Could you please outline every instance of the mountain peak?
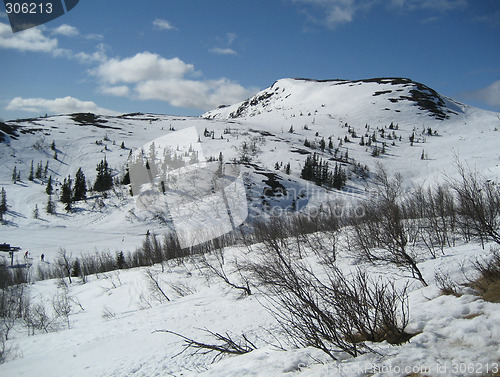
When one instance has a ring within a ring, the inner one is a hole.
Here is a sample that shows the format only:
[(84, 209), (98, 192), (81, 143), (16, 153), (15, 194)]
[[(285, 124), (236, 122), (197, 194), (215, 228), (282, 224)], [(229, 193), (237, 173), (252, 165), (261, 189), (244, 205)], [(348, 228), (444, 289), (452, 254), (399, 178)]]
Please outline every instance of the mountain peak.
[(336, 79), (322, 80), (306, 78), (287, 78), (276, 81), (273, 85), (242, 102), (229, 106), (225, 106), (208, 112), (202, 117), (212, 119), (231, 119), (253, 117), (268, 113), (280, 113), (286, 117), (291, 116), (293, 111), (301, 108), (307, 108), (307, 112), (327, 112), (333, 117), (340, 117), (357, 113), (361, 110), (368, 118), (363, 120), (368, 122), (373, 120), (387, 117), (387, 112), (394, 113), (411, 113), (440, 120), (448, 119), (452, 116), (463, 112), (464, 105), (443, 96), (424, 84), (416, 82), (408, 78), (394, 77), (383, 77), (357, 80), (350, 80)]

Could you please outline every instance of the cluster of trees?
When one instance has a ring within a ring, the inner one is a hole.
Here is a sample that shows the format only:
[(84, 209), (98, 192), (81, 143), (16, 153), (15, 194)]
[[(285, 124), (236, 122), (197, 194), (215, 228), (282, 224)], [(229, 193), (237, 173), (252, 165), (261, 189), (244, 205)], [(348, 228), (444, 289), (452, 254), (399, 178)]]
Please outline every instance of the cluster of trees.
[(332, 173), (328, 162), (319, 157), (315, 152), (311, 155), (307, 156), (304, 166), (301, 172), (301, 178), (311, 181), (318, 185), (323, 185), (337, 189), (341, 189), (346, 185), (347, 176), (345, 170), (337, 162)]
[[(44, 178), (44, 180), (47, 176), (49, 166), (49, 162), (47, 160), (44, 168), (42, 161), (37, 164), (36, 172), (34, 169), (34, 161), (32, 160), (31, 162), (30, 171), (28, 179), (33, 182), (34, 178), (40, 179)], [(14, 168), (13, 177), (14, 179), (15, 169), (17, 168)]]

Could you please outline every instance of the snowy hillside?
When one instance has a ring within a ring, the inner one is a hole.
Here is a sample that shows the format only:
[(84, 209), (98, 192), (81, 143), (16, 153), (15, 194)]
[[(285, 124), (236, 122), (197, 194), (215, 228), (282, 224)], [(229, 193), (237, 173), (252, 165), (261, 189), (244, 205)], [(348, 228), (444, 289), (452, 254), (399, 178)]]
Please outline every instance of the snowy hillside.
[[(70, 114), (0, 122), (0, 186), (6, 193), (7, 208), (0, 230), (0, 242), (23, 248), (12, 263), (30, 266), (30, 280), (58, 266), (62, 249), (72, 261), (90, 256), (128, 254), (142, 247), (147, 235), (175, 235), (181, 248), (197, 245), (238, 228), (249, 233), (256, 222), (286, 213), (314, 213), (341, 201), (346, 208), (371, 201), (380, 166), (391, 176), (401, 173), (404, 193), (419, 185), (432, 188), (457, 176), (457, 163), (473, 168), (493, 182), (500, 179), (500, 114), (474, 108), (443, 96), (423, 84), (400, 78), (382, 78), (353, 81), (335, 80), (281, 79), (246, 101), (212, 110), (198, 118), (147, 114), (110, 115)], [(428, 287), (410, 279), (409, 289), (410, 319), (407, 330), (415, 335), (410, 342), (396, 347), (386, 342), (372, 344), (374, 351), (353, 359), (342, 352), (336, 365), (319, 350), (289, 345), (272, 314), (261, 304), (269, 298), (262, 287), (251, 286), (254, 294), (244, 297), (211, 270), (201, 259), (172, 259), (167, 263), (91, 275), (82, 283), (78, 277), (65, 288), (56, 278), (28, 285), (30, 301), (52, 307), (55, 297), (73, 298), (67, 323), (54, 323), (54, 328), (31, 335), (17, 322), (7, 345), (12, 348), (6, 363), (0, 366), (0, 375), (74, 376), (233, 375), (362, 376), (363, 366), (372, 365), (372, 375), (413, 375), (373, 370), (378, 366), (416, 366), (438, 368), (446, 360), (446, 371), (420, 369), (416, 375), (491, 375), (487, 373), (452, 374), (453, 362), (484, 366), (498, 361), (498, 305), (481, 300), (472, 289), (461, 285), (459, 297), (441, 296), (434, 272), (446, 272), (452, 280), (464, 283), (464, 271), (473, 277), (473, 260), (490, 254), (490, 243), (483, 248), (473, 240), (462, 241), (457, 234), (441, 252), (428, 258), (425, 244), (413, 244)], [(203, 328), (223, 334), (246, 335), (258, 350), (210, 364), (214, 355), (181, 353), (184, 341), (175, 335), (154, 330), (169, 330), (196, 339), (209, 340)], [(211, 254), (212, 265), (225, 266), (230, 281), (245, 285), (247, 281), (237, 264), (258, 260), (262, 244), (250, 246), (229, 246)], [(389, 268), (374, 268), (351, 254), (351, 244), (343, 232), (338, 245), (340, 269), (352, 272), (358, 266), (376, 276), (387, 276), (402, 288), (409, 277)], [(62, 202), (64, 179), (74, 181), (79, 168), (86, 177), (87, 199), (73, 202), (69, 211)], [(107, 162), (114, 184), (110, 190), (92, 190), (98, 177), (97, 166)], [(302, 258), (306, 266), (321, 266), (309, 243)], [(8, 253), (0, 252), (0, 262), (9, 266)], [(54, 214), (46, 212), (49, 199), (55, 204)], [(46, 194), (49, 178), (53, 186), (53, 195)]]

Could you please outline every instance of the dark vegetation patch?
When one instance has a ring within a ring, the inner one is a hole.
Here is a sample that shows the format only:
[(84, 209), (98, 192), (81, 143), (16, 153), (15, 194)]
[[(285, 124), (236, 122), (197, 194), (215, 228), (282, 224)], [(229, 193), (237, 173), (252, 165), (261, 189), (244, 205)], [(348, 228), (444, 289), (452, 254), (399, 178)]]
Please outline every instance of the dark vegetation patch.
[(307, 155), (311, 153), (311, 152), (304, 149), (297, 148), (295, 149), (291, 149), (292, 154), (293, 153), (297, 153), (303, 155)]
[(74, 113), (76, 114), (71, 114), (71, 118), (82, 126), (86, 126), (89, 125), (105, 129), (122, 129), (118, 127), (109, 126), (103, 125), (109, 121), (105, 119), (104, 119), (97, 115), (92, 113)]
[(249, 132), (256, 133), (258, 133), (263, 136), (276, 136), (272, 133), (267, 131), (261, 130), (249, 129)]
[(382, 91), (378, 91), (373, 94), (373, 96), (378, 96), (384, 94), (392, 93), (392, 90), (386, 90)]
[(17, 130), (21, 127), (17, 126), (11, 125), (1, 122), (0, 123), (0, 142), (2, 142), (6, 140), (6, 135), (7, 135), (14, 139), (17, 139), (19, 135), (18, 136)]

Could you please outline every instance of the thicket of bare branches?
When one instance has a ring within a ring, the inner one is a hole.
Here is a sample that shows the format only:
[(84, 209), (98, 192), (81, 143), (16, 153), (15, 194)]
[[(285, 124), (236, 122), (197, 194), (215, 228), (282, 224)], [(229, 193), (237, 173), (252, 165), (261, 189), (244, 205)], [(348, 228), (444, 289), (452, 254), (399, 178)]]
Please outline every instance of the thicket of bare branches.
[[(393, 283), (370, 279), (366, 273), (359, 270), (352, 276), (347, 276), (338, 268), (333, 258), (323, 258), (321, 264), (309, 265), (304, 257), (309, 256), (318, 259), (316, 253), (306, 252), (299, 245), (305, 241), (296, 237), (289, 237), (283, 228), (287, 225), (280, 219), (272, 219), (267, 226), (267, 237), (263, 229), (260, 234), (262, 244), (252, 250), (259, 255), (248, 262), (245, 268), (252, 278), (253, 283), (257, 285), (268, 300), (267, 307), (278, 321), (293, 343), (299, 346), (311, 346), (322, 350), (334, 359), (338, 359), (335, 352), (342, 351), (354, 356), (370, 351), (367, 341), (379, 341), (386, 340), (396, 344), (406, 341), (410, 336), (404, 331), (409, 319), (407, 293), (405, 288), (397, 289)], [(325, 248), (320, 253), (329, 249)]]
[(500, 245), (500, 186), (496, 183), (483, 177), (477, 172), (458, 164), (458, 170), (460, 178), (452, 181), (452, 188), (456, 192), (457, 200), (457, 208), (459, 225), (465, 235), (479, 238), (483, 244), (487, 240), (491, 240)]
[(420, 249), (414, 241), (417, 234), (414, 221), (405, 218), (405, 202), (402, 197), (402, 176), (389, 177), (385, 171), (380, 170), (378, 174), (379, 183), (377, 196), (362, 204), (364, 216), (361, 218), (353, 216), (351, 224), (353, 229), (355, 249), (358, 255), (362, 260), (375, 264), (391, 264), (397, 266), (403, 271), (421, 282), (424, 286), (428, 285), (418, 266)]

